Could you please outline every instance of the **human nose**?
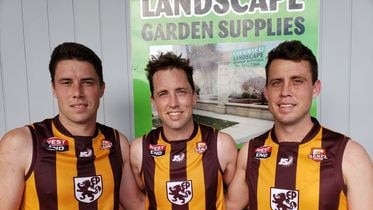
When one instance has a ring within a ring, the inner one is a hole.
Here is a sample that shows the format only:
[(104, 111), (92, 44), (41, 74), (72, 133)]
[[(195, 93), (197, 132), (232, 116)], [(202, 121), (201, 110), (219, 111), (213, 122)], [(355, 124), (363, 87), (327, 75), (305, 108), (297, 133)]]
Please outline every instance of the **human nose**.
[(291, 96), (292, 94), (292, 86), (290, 82), (284, 82), (281, 89), (281, 95), (284, 96)]
[(72, 86), (72, 93), (74, 98), (79, 98), (83, 96), (82, 86), (80, 84), (76, 83), (75, 82)]
[(176, 93), (173, 93), (169, 95), (169, 106), (173, 108), (177, 107), (179, 104), (179, 100)]

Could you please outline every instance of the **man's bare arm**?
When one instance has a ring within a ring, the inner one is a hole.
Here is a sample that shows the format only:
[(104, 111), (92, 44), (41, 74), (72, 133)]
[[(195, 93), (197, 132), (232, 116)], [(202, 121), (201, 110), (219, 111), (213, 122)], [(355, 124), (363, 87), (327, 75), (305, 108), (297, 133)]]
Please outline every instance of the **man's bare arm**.
[(10, 210), (19, 209), (20, 204), (22, 200), (25, 183), (25, 175), (29, 169), (32, 159), (32, 138), (29, 130), (26, 126), (21, 128), (17, 128), (9, 132), (3, 136), (0, 142), (0, 205), (2, 210)]
[(143, 209), (145, 208), (144, 199), (145, 201), (144, 195), (140, 190), (138, 185), (137, 184), (133, 173), (131, 168), (130, 157), (130, 146), (127, 139), (124, 135), (120, 134), (121, 140), (121, 148), (123, 160), (123, 169), (121, 185), (120, 190), (120, 196), (121, 206), (125, 208), (123, 209), (130, 210), (136, 210)]
[(237, 163), (237, 167), (235, 175), (231, 183), (228, 188), (228, 191), (226, 195), (226, 209), (229, 210), (241, 210), (245, 208), (248, 204), (249, 200), (249, 193), (248, 186), (246, 180), (246, 174), (248, 150), (248, 143), (245, 143), (241, 149), (238, 156)]
[(356, 210), (373, 208), (373, 166), (372, 161), (366, 151), (361, 145), (351, 139), (347, 144), (345, 150), (342, 164), (342, 168), (345, 181), (347, 185), (347, 198), (348, 206), (349, 210)]
[(218, 142), (217, 146), (218, 156), (219, 162), (224, 172), (223, 177), (224, 179), (224, 183), (228, 186), (232, 180), (236, 169), (237, 154), (238, 152), (237, 147), (233, 139), (230, 135), (223, 132), (219, 132), (218, 137)]

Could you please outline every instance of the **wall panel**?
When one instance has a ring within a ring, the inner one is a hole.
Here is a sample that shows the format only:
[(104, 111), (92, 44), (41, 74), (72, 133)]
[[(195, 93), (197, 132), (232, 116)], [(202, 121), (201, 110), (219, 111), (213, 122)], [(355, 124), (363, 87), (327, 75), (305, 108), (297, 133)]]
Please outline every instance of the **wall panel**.
[(131, 108), (132, 104), (132, 95), (131, 70), (127, 52), (129, 52), (129, 46), (127, 34), (129, 27), (126, 23), (126, 18), (129, 17), (128, 11), (126, 8), (126, 1), (118, 0), (106, 0), (100, 3), (101, 14), (102, 46), (102, 54), (104, 66), (104, 74), (106, 82), (105, 104), (104, 108), (106, 114), (105, 119), (110, 125), (123, 131), (128, 138), (132, 136), (132, 113)]
[(373, 156), (373, 143), (372, 139), (373, 119), (371, 112), (373, 105), (373, 93), (372, 89), (373, 67), (373, 40), (372, 36), (373, 22), (373, 1), (369, 0), (361, 0), (352, 2), (352, 33), (351, 60), (350, 110), (350, 136), (360, 142), (369, 150), (372, 158)]
[(21, 1), (3, 0), (1, 3), (1, 25), (0, 44), (1, 48), (2, 80), (2, 90), (5, 121), (5, 126), (7, 130), (17, 126), (21, 126), (29, 122), (30, 119), (29, 96), (26, 66), (25, 53), (23, 19), (23, 10)]
[[(3, 71), (1, 58), (1, 50), (0, 53), (0, 86), (0, 135), (4, 133), (5, 133), (6, 129), (7, 131), (6, 126), (4, 104), (3, 86), (2, 73)], [(0, 43), (0, 50), (1, 48), (1, 41)], [(1, 31), (0, 33), (0, 38), (1, 36)], [(1, 9), (0, 11), (1, 13)], [(0, 23), (1, 25), (1, 21)]]
[(65, 41), (74, 41), (75, 39), (74, 23), (73, 0), (63, 0), (65, 1), (57, 0), (46, 0), (48, 7), (48, 16), (49, 30), (50, 38), (49, 36), (50, 51), (57, 45)]
[(320, 55), (319, 57), (321, 86), (320, 105), (320, 121), (331, 128), (338, 129), (338, 131), (348, 133), (349, 131), (350, 91), (351, 41), (351, 0), (341, 0), (339, 1), (321, 1), (321, 12), (322, 10), (320, 28)]
[(50, 87), (51, 87), (50, 77), (48, 67), (50, 53), (49, 52), (49, 43), (45, 40), (49, 40), (47, 12), (47, 5), (45, 0), (36, 0), (32, 1), (22, 1), (23, 9), (24, 35), (25, 49), (26, 69), (27, 83), (30, 111), (30, 121), (39, 121), (44, 119), (44, 118), (53, 116), (53, 95)]

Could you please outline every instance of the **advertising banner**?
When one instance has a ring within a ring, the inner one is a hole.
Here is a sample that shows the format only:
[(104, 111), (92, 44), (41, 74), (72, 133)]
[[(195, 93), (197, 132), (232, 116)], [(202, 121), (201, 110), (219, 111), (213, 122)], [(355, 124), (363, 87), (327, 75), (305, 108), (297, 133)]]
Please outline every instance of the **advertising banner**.
[[(131, 54), (134, 100), (135, 133), (137, 137), (147, 132), (153, 127), (157, 126), (157, 114), (152, 108), (148, 83), (144, 69), (150, 57), (161, 52), (172, 51), (189, 59), (194, 68), (194, 78), (198, 92), (199, 100), (196, 109), (222, 114), (229, 114), (270, 120), (268, 115), (262, 113), (259, 115), (243, 113), (243, 109), (257, 108), (265, 112), (266, 102), (262, 94), (265, 82), (265, 73), (264, 69), (267, 53), (281, 42), (285, 40), (300, 40), (318, 56), (318, 45), (319, 1), (291, 0), (130, 0), (131, 24)], [(315, 100), (312, 109), (312, 114), (316, 116), (316, 103)], [(205, 116), (199, 116), (203, 121)], [(247, 113), (254, 111), (250, 109)]]

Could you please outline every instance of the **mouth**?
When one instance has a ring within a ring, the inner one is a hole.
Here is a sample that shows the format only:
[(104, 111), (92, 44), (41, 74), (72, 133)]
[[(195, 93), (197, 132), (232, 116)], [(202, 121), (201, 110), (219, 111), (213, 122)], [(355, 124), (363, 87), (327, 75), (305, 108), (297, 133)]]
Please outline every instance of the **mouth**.
[(88, 107), (88, 104), (84, 104), (80, 103), (78, 104), (73, 104), (69, 106), (76, 109), (84, 109)]
[(167, 112), (168, 116), (172, 119), (177, 120), (181, 117), (183, 112), (181, 111), (169, 111), (171, 112)]
[(288, 103), (280, 103), (279, 105), (278, 103), (279, 110), (280, 112), (287, 113), (292, 111), (296, 106), (296, 104)]
[(172, 112), (168, 112), (167, 114), (172, 116), (179, 115), (183, 112), (181, 111), (170, 111)]
[(295, 105), (293, 104), (279, 104), (279, 107), (282, 108), (288, 108), (295, 107)]

